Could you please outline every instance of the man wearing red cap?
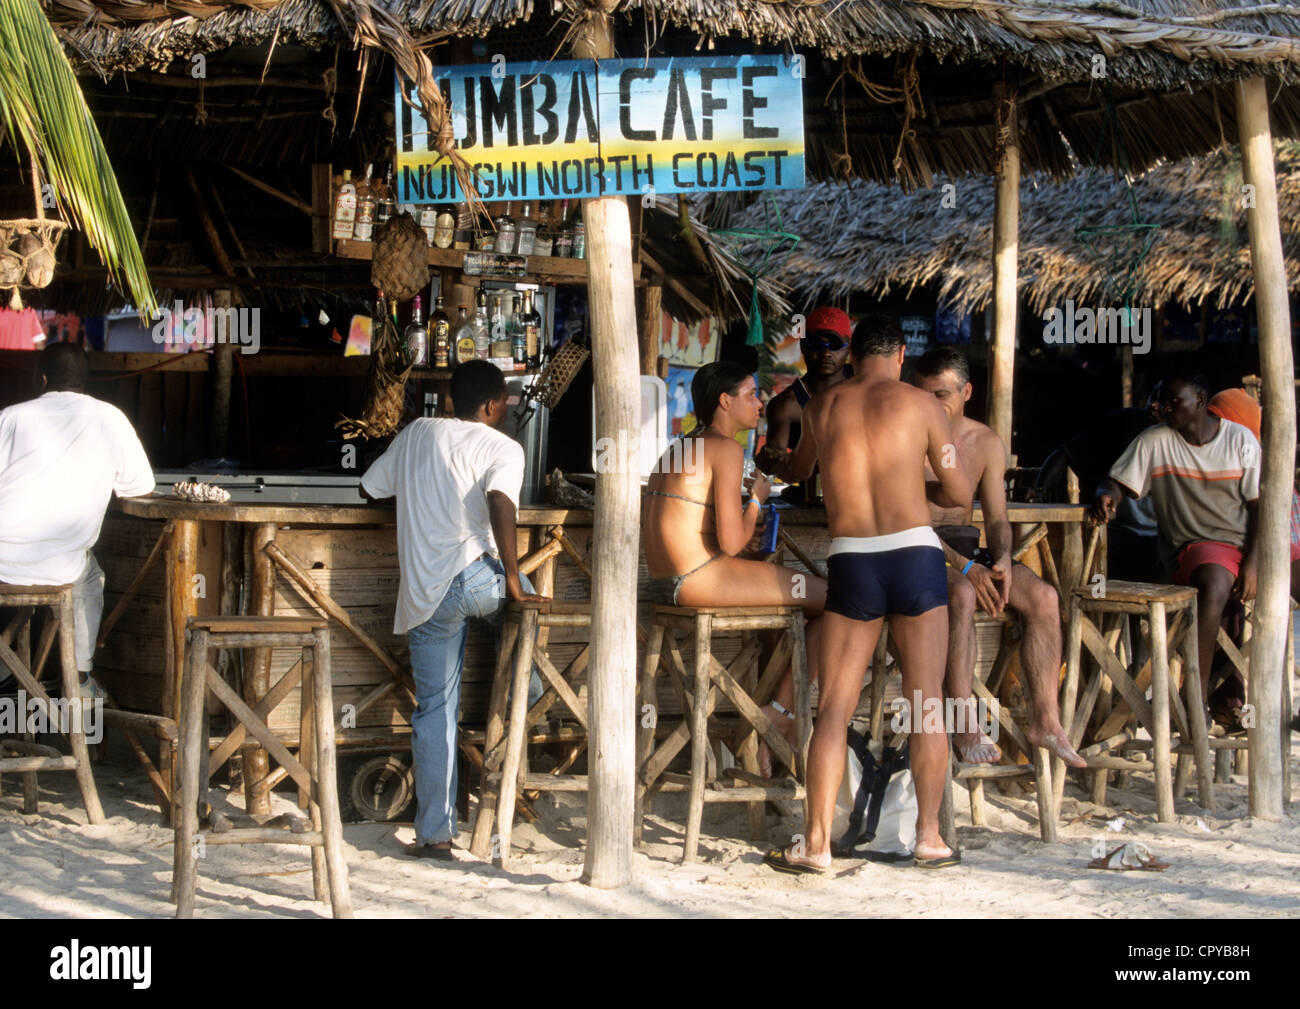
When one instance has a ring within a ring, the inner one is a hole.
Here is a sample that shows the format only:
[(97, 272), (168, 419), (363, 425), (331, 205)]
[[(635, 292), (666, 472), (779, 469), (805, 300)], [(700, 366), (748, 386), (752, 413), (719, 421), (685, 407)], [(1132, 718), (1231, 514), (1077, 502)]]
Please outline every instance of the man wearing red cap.
[[(808, 316), (801, 348), (807, 372), (771, 401), (766, 410), (768, 426), (765, 445), (756, 462), (766, 473), (783, 461), (788, 453), (798, 444), (804, 407), (814, 395), (832, 387), (851, 375), (852, 371), (847, 362), (852, 325), (848, 315), (842, 310), (832, 307), (819, 307)], [(783, 495), (785, 500), (797, 502), (813, 497), (801, 487)]]

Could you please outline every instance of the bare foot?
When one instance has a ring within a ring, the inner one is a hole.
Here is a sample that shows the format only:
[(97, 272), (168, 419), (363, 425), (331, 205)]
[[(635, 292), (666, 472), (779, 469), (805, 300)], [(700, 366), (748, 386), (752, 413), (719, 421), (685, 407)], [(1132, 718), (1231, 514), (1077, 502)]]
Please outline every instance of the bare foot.
[(1044, 747), (1053, 755), (1063, 760), (1067, 765), (1077, 768), (1087, 768), (1087, 763), (1071, 746), (1065, 733), (1059, 726), (1050, 730), (1045, 730), (1034, 725), (1027, 730), (1026, 735), (1030, 742), (1035, 745)]
[(1001, 751), (995, 742), (983, 731), (973, 733), (953, 733), (953, 739), (963, 762), (970, 764), (995, 764), (1001, 760)]
[[(762, 712), (793, 748), (795, 742), (796, 722), (777, 711), (770, 703), (761, 708)], [(761, 774), (767, 778), (774, 778), (774, 768), (771, 750), (766, 741), (760, 735), (757, 757)]]
[(928, 860), (948, 858), (953, 854), (952, 849), (943, 843), (933, 844), (924, 844), (918, 841), (914, 846), (913, 851), (914, 857)]

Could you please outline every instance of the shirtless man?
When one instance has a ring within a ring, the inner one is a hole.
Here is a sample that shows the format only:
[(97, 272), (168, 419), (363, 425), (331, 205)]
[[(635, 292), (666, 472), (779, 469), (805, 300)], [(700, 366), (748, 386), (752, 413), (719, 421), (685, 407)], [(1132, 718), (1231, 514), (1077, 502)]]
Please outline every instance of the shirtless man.
[[(916, 386), (936, 397), (950, 420), (960, 466), (977, 490), (988, 540), (987, 550), (979, 550), (979, 531), (971, 525), (972, 504), (952, 508), (931, 503), (931, 519), (947, 560), (949, 629), (946, 686), (948, 696), (967, 705), (969, 731), (953, 734), (963, 760), (970, 763), (997, 763), (1001, 755), (993, 741), (977, 729), (972, 689), (975, 648), (974, 614), (976, 607), (996, 615), (1009, 605), (1021, 615), (1023, 625), (1022, 660), (1028, 674), (1034, 717), (1026, 736), (1075, 768), (1087, 765), (1070, 746), (1059, 719), (1058, 693), (1061, 658), (1061, 627), (1057, 592), (1025, 566), (1011, 561), (1012, 533), (1007, 516), (1005, 490), (1006, 449), (998, 436), (987, 426), (963, 415), (972, 392), (967, 359), (955, 350), (943, 349), (928, 352), (917, 362)], [(934, 472), (927, 468), (926, 481), (934, 481)]]
[[(808, 817), (802, 841), (768, 853), (764, 862), (780, 872), (817, 875), (830, 867), (831, 821), (845, 764), (846, 732), (886, 615), (899, 646), (905, 697), (919, 697), (924, 710), (941, 704), (948, 620), (944, 556), (928, 518), (927, 491), (946, 507), (971, 507), (972, 485), (956, 462), (949, 419), (934, 398), (899, 381), (906, 347), (897, 320), (870, 315), (859, 322), (850, 342), (855, 376), (814, 397), (804, 411), (802, 441), (781, 476), (805, 479), (819, 458), (831, 543), (827, 564), (829, 575), (820, 649), (821, 684), (818, 716), (810, 747), (807, 778)], [(914, 857), (918, 866), (937, 868), (957, 864), (960, 858), (945, 845), (939, 831), (939, 812), (949, 751), (946, 732), (912, 733), (908, 746), (918, 805)], [(927, 458), (939, 480), (928, 490), (924, 476)]]
[[(841, 382), (852, 373), (846, 364), (852, 328), (851, 321), (845, 311), (832, 307), (816, 308), (807, 318), (805, 337), (800, 345), (806, 368), (805, 376), (797, 379), (769, 403), (766, 410), (768, 424), (765, 444), (755, 460), (759, 468), (768, 473), (781, 465), (800, 440), (803, 410), (813, 396)], [(799, 503), (810, 497), (803, 485), (796, 485), (783, 493), (783, 501)]]

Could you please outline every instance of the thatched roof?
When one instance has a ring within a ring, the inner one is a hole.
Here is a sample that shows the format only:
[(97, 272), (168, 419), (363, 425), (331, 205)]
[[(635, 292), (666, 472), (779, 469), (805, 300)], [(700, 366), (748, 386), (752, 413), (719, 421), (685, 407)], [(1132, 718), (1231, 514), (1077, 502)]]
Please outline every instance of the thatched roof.
[[(860, 292), (877, 295), (926, 287), (937, 290), (940, 298), (964, 310), (985, 308), (992, 296), (993, 179), (970, 176), (937, 180), (935, 188), (911, 191), (872, 183), (824, 184), (776, 196), (785, 229), (806, 238), (786, 261), (778, 279), (808, 302)], [(1141, 219), (1161, 226), (1143, 269), (1138, 305), (1209, 302), (1218, 308), (1253, 296), (1239, 153), (1227, 148), (1207, 157), (1160, 165), (1132, 183)], [(1132, 218), (1123, 181), (1099, 170), (1087, 170), (1060, 184), (1040, 175), (1022, 178), (1018, 270), (1020, 292), (1035, 313), (1066, 298), (1093, 305), (1102, 294), (1104, 275), (1074, 232), (1084, 208), (1083, 225), (1125, 224)], [(1300, 290), (1300, 143), (1279, 141), (1275, 147), (1280, 218), (1288, 278), (1293, 290)], [(734, 218), (735, 227), (757, 227), (772, 216), (771, 200), (763, 200)], [(947, 184), (955, 206), (943, 206)]]
[[(618, 50), (624, 54), (748, 51), (765, 45), (806, 54), (805, 105), (806, 164), (811, 178), (868, 178), (928, 186), (936, 175), (988, 170), (997, 148), (997, 86), (1020, 98), (1022, 167), (1062, 177), (1072, 171), (1071, 150), (1085, 163), (1113, 164), (1113, 151), (1098, 148), (1104, 84), (1114, 87), (1130, 168), (1210, 151), (1235, 130), (1233, 97), (1224, 84), (1259, 72), (1278, 79), (1271, 112), (1279, 136), (1300, 136), (1300, 10), (1289, 4), (1231, 0), (741, 0), (622, 0), (616, 17)], [(187, 56), (246, 47), (350, 47), (357, 11), (370, 10), (385, 25), (429, 50), (435, 65), (472, 59), (452, 40), (489, 35), (492, 50), (513, 59), (544, 59), (567, 54), (566, 33), (584, 9), (584, 0), (369, 0), (243, 0), (237, 4), (202, 0), (47, 0), (50, 17), (76, 60), (99, 75), (144, 68), (188, 73)], [(1094, 76), (1105, 57), (1104, 80)]]
[[(789, 44), (832, 57), (854, 54), (891, 55), (923, 47), (943, 60), (1010, 61), (1030, 68), (1047, 80), (1083, 80), (1091, 76), (1093, 54), (1105, 53), (1111, 80), (1155, 86), (1228, 79), (1223, 75), (1260, 68), (1271, 73), (1299, 64), (1300, 15), (1287, 4), (1232, 0), (1210, 3), (1199, 0), (927, 0), (822, 0), (710, 2), (706, 0), (623, 0), (618, 13), (661, 27), (688, 30), (708, 44), (734, 37), (760, 43)], [(91, 64), (110, 69), (160, 68), (174, 58), (270, 40), (316, 46), (340, 37), (332, 6), (322, 0), (241, 0), (237, 3), (196, 0), (166, 3), (149, 0), (48, 0), (50, 18), (72, 49)], [(480, 35), (536, 18), (548, 6), (525, 0), (399, 0), (376, 3), (392, 13), (420, 38)], [(558, 9), (566, 18), (583, 9), (579, 0), (559, 0)]]

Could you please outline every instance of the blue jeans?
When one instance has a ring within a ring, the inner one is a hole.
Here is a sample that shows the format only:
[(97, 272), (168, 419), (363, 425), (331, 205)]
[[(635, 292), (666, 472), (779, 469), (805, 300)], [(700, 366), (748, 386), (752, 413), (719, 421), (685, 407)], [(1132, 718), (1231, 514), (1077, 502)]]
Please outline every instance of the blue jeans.
[[(417, 845), (454, 840), (458, 832), (455, 803), (457, 791), (457, 729), (461, 678), (469, 618), (480, 618), (498, 626), (507, 601), (503, 568), (498, 559), (486, 554), (469, 565), (453, 579), (442, 602), (428, 620), (410, 631), (409, 650), (418, 706), (412, 717), (412, 749), (418, 808), (415, 824)], [(534, 666), (529, 693), (530, 706), (542, 694), (540, 675)], [(525, 593), (534, 591), (526, 576), (519, 576)]]

